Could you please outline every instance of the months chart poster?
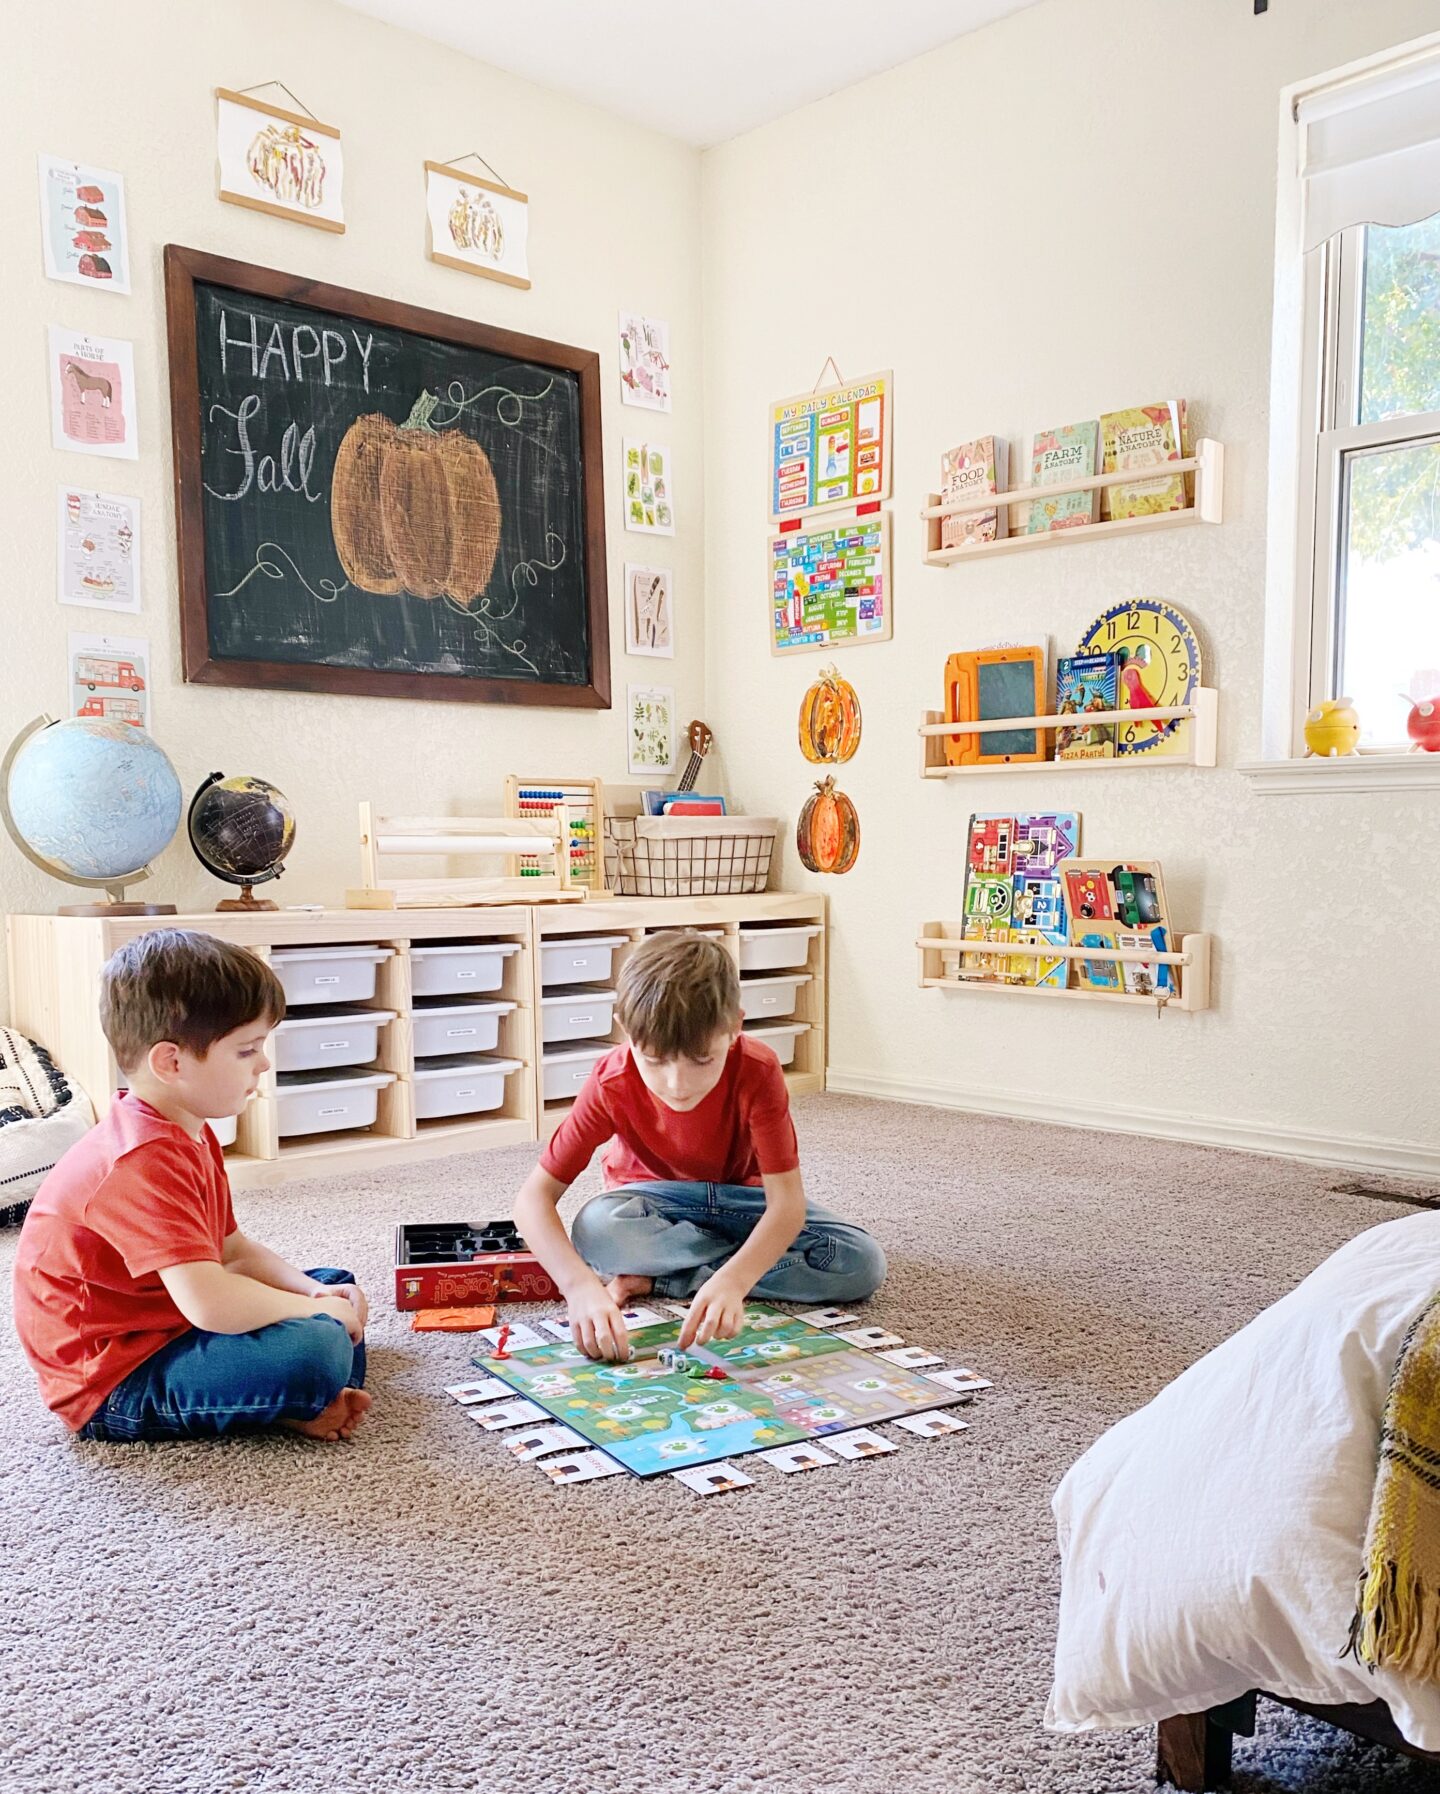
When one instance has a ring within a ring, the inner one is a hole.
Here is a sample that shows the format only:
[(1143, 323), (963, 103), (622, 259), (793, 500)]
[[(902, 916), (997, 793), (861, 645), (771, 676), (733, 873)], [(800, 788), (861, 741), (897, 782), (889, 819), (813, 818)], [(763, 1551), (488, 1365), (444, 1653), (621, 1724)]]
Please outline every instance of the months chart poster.
[(869, 515), (815, 521), (772, 535), (769, 544), (772, 603), (772, 652), (777, 654), (888, 640), (892, 631), (891, 556), (891, 517), (878, 511)]

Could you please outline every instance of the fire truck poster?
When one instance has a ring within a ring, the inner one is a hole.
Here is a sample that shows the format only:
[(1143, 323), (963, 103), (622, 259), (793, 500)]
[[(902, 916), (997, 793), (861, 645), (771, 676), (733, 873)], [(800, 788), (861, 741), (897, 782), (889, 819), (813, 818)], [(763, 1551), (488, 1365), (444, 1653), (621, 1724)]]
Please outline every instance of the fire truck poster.
[(141, 607), (140, 562), (140, 499), (86, 491), (76, 486), (63, 485), (58, 488), (58, 597), (62, 604), (138, 614)]
[(69, 714), (76, 717), (103, 718), (125, 722), (148, 731), (150, 727), (150, 645), (147, 639), (73, 632), (68, 635), (71, 697)]

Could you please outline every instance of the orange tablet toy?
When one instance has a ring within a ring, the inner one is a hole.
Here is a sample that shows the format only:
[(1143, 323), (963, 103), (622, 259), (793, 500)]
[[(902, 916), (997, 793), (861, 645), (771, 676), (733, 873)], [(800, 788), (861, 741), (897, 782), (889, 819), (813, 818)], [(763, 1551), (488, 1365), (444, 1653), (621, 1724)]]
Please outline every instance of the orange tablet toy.
[[(945, 720), (964, 722), (1046, 715), (1046, 650), (1042, 647), (1016, 647), (952, 653), (947, 659), (945, 674)], [(967, 733), (943, 738), (947, 764), (960, 766), (1048, 760), (1049, 738), (1047, 730), (1030, 728)]]

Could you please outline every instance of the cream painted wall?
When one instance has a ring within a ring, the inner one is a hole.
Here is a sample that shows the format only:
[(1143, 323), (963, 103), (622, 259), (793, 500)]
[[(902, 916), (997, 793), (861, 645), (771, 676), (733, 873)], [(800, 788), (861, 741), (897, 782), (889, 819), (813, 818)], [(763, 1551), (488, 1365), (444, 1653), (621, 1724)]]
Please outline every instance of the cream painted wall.
[[(703, 685), (699, 153), (324, 0), (254, 0), (242, 9), (188, 0), (72, 0), (64, 7), (7, 7), (0, 94), (0, 232), (5, 252), (5, 430), (0, 436), (0, 513), (5, 520), (4, 665), (0, 683), (0, 744), (41, 710), (64, 714), (68, 629), (149, 636), (154, 660), (153, 726), (189, 793), (211, 769), (262, 774), (287, 792), (298, 814), (297, 846), (277, 899), (339, 903), (359, 875), (356, 801), (369, 796), (385, 811), (498, 812), (507, 772), (625, 776), (624, 693), (627, 680), (674, 683), (682, 718), (698, 710)], [(161, 252), (170, 241), (597, 350), (601, 356), (615, 709), (597, 712), (271, 693), (184, 685), (180, 672)], [(217, 201), (213, 87), (243, 87), (276, 76), (345, 135), (347, 234), (334, 236)], [(476, 147), (532, 199), (530, 292), (435, 266), (426, 259), (422, 159), (452, 157)], [(116, 168), (126, 177), (134, 294), (124, 297), (46, 280), (38, 241), (37, 151)], [(51, 449), (45, 328), (51, 321), (134, 341), (141, 457), (130, 463)], [(60, 606), (55, 595), (55, 494), (62, 480), (142, 497), (145, 598), (139, 619)], [(618, 467), (622, 434), (647, 427), (676, 451), (679, 534), (672, 540), (623, 532)], [(622, 304), (669, 319), (676, 370), (672, 417), (620, 406), (615, 329)], [(626, 659), (619, 597), (625, 558), (674, 566), (677, 598), (677, 659)], [(181, 835), (136, 894), (200, 908), (227, 894), (195, 861)], [(0, 909), (50, 909), (79, 895), (35, 871), (0, 836)]]
[[(864, 705), (865, 743), (839, 780), (857, 803), (865, 836), (855, 871), (823, 882), (833, 905), (830, 1054), (833, 1086), (1431, 1172), (1440, 1170), (1433, 980), (1440, 793), (1258, 797), (1230, 766), (1259, 749), (1271, 301), (1278, 94), (1283, 85), (1434, 28), (1435, 0), (1278, 0), (1257, 20), (1246, 0), (1051, 0), (706, 154), (707, 701), (741, 795), (794, 819), (811, 778), (795, 746), (796, 707), (820, 657), (770, 658), (765, 631), (766, 401), (809, 385), (830, 353), (848, 377), (890, 366), (896, 375), (896, 639), (840, 657)], [(1210, 930), (1218, 942), (1212, 1013), (1170, 1016), (916, 988), (916, 924), (957, 914), (968, 813), (1008, 807), (1079, 807), (1087, 852), (1160, 859), (1179, 927)], [(1131, 595), (1163, 595), (1195, 618), (1221, 695), (1221, 769), (920, 782), (914, 731), (922, 707), (938, 706), (947, 651), (1048, 634), (1064, 652), (1105, 605)], [(1025, 460), (1034, 428), (1182, 393), (1197, 427), (1228, 447), (1225, 524), (937, 570), (922, 566), (919, 510), (948, 444), (994, 430)], [(790, 853), (786, 883), (807, 882)]]

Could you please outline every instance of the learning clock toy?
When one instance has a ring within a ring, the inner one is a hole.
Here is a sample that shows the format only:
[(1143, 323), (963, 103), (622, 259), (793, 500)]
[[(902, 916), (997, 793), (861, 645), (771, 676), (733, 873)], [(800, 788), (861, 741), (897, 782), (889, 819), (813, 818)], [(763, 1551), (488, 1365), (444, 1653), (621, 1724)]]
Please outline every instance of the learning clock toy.
[[(1200, 645), (1193, 626), (1183, 614), (1162, 600), (1138, 597), (1108, 608), (1084, 633), (1078, 647), (1078, 654), (1112, 654), (1117, 659), (1120, 709), (1162, 708), (1190, 704), (1200, 683), (1202, 662)], [(1120, 755), (1151, 753), (1161, 757), (1182, 754), (1188, 747), (1188, 722), (1184, 719), (1117, 723), (1116, 752)]]

